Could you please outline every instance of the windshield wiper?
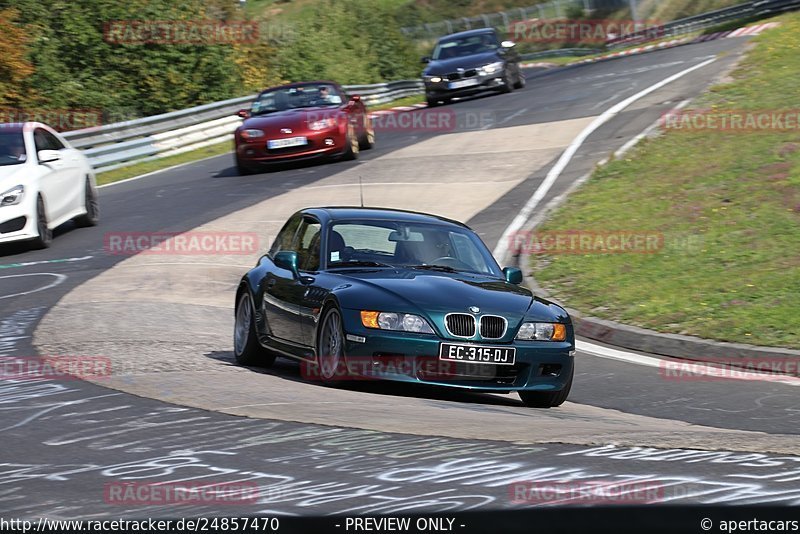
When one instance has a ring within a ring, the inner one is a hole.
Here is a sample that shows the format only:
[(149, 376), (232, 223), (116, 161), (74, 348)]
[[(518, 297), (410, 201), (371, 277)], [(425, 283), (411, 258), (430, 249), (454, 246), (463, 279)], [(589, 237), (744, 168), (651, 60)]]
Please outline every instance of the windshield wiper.
[(379, 262), (371, 261), (347, 261), (345, 262), (341, 262), (331, 266), (329, 268), (358, 267), (394, 267), (391, 265)]
[(409, 268), (414, 269), (435, 270), (445, 272), (452, 272), (450, 273), (460, 272), (453, 267), (441, 265), (433, 264), (431, 265), (423, 265), (409, 266)]

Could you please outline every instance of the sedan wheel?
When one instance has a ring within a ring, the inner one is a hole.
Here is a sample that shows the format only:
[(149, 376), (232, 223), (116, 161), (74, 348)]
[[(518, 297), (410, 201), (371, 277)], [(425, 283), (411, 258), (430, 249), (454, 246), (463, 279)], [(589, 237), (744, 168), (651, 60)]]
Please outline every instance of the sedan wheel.
[(258, 366), (267, 367), (272, 365), (275, 360), (275, 355), (269, 352), (260, 345), (255, 327), (255, 318), (249, 292), (243, 291), (239, 299), (235, 314), (234, 337), (234, 355), (238, 364), (246, 366)]
[(97, 225), (99, 221), (99, 204), (95, 190), (91, 187), (91, 182), (87, 178), (85, 186), (85, 193), (84, 202), (86, 213), (76, 219), (77, 225), (88, 227)]
[(359, 142), (359, 146), (360, 150), (366, 150), (370, 149), (374, 146), (375, 140), (375, 132), (372, 123), (371, 119), (365, 115), (363, 130), (363, 134)]
[(48, 228), (48, 222), (43, 199), (40, 196), (37, 201), (37, 211), (36, 215), (37, 219), (37, 225), (38, 237), (34, 238), (33, 245), (35, 248), (42, 249), (47, 248), (51, 245), (53, 237), (52, 230)]
[(337, 379), (341, 368), (344, 366), (344, 339), (341, 316), (340, 312), (334, 307), (329, 309), (326, 313), (324, 317), (318, 338), (317, 355), (317, 361), (321, 380), (326, 383), (331, 383)]

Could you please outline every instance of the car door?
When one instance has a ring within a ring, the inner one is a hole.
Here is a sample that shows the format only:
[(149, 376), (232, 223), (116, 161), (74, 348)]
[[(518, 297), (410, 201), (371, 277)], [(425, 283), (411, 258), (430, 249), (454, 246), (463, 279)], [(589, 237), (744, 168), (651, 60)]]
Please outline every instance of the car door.
[[(52, 222), (64, 216), (67, 204), (64, 193), (69, 179), (69, 169), (64, 159), (45, 163), (38, 163), (42, 172), (40, 176), (40, 190), (44, 199), (45, 209), (48, 221)], [(33, 133), (34, 143), (37, 154), (37, 163), (39, 160), (38, 153), (43, 150), (53, 150), (48, 132), (41, 128), (36, 128)]]
[(53, 150), (58, 150), (62, 157), (66, 173), (64, 185), (65, 205), (65, 211), (72, 213), (83, 208), (85, 199), (86, 176), (82, 158), (78, 150), (70, 147), (66, 144), (56, 135), (51, 132), (45, 131), (48, 137)]
[[(301, 306), (306, 288), (302, 276), (298, 278), (291, 271), (275, 266), (266, 276), (263, 282), (263, 308), (272, 336), (281, 341), (304, 346), (304, 340), (301, 310)], [(296, 216), (291, 219), (280, 233), (291, 232), (294, 227), (292, 240), (287, 247), (288, 235), (280, 235), (271, 251), (272, 256), (279, 251), (290, 250), (298, 253), (298, 265), (301, 269), (308, 258), (307, 252), (314, 234), (319, 232), (320, 223), (310, 216)]]

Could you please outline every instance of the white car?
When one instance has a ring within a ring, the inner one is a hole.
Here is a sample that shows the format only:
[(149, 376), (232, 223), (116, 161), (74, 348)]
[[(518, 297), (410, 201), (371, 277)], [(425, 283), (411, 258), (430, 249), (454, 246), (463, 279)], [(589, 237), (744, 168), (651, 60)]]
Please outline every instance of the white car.
[(99, 218), (95, 175), (90, 163), (80, 151), (71, 147), (65, 139), (51, 128), (41, 123), (20, 123), (0, 124), (0, 243), (29, 240), (38, 248), (47, 248), (51, 243), (53, 229), (73, 218), (80, 226), (95, 226)]

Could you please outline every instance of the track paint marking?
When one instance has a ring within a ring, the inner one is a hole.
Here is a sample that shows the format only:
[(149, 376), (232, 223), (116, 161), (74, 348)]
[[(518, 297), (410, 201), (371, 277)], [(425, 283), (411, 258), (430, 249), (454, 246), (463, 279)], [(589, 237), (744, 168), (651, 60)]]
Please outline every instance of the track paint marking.
[(4, 299), (31, 294), (47, 290), (57, 286), (67, 279), (67, 276), (61, 274), (51, 273), (28, 273), (24, 274), (1, 276), (0, 279), (14, 278), (34, 276), (50, 276), (56, 278), (56, 280), (45, 286), (34, 290), (1, 296), (0, 299)]
[(495, 258), (502, 264), (508, 252), (508, 241), (513, 234), (521, 229), (530, 217), (533, 211), (544, 198), (579, 149), (590, 135), (629, 106), (644, 97), (685, 76), (714, 62), (718, 58), (714, 57), (699, 64), (684, 70), (669, 77), (622, 101), (606, 111), (585, 128), (566, 150), (555, 165), (549, 172), (545, 179), (517, 216), (505, 230), (493, 252)]
[(45, 264), (68, 263), (74, 262), (85, 261), (94, 257), (92, 256), (86, 256), (80, 257), (46, 260), (27, 262), (16, 263), (0, 265), (0, 269), (5, 269), (22, 267), (26, 267), (36, 265)]

